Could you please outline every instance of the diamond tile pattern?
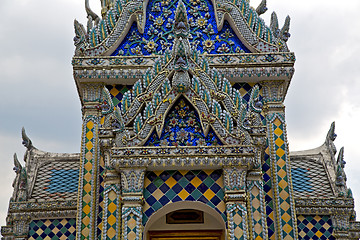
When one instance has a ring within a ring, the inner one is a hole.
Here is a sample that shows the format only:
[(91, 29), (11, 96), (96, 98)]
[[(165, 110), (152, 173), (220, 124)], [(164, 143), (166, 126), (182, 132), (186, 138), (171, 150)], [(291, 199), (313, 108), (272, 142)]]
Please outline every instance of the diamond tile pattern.
[(264, 184), (265, 202), (266, 219), (268, 230), (268, 238), (271, 240), (275, 239), (275, 229), (274, 220), (275, 222), (274, 213), (274, 205), (272, 184), (271, 171), (271, 166), (269, 152), (269, 148), (267, 145), (264, 156), (264, 162), (262, 168), (263, 172), (264, 172), (263, 176)]
[[(244, 104), (245, 103), (248, 103), (250, 98), (252, 89), (255, 84), (256, 83), (248, 83), (245, 82), (241, 83), (232, 83), (233, 88), (237, 89), (240, 93), (243, 99)], [(259, 87), (260, 92), (259, 99), (260, 100), (264, 99), (263, 98), (261, 94), (262, 94), (261, 88), (261, 84)], [(261, 113), (260, 116), (263, 121), (264, 118), (263, 113)]]
[(243, 82), (245, 83), (233, 83), (233, 87), (239, 91), (241, 95), (246, 102), (249, 102), (250, 97), (252, 88), (255, 84), (253, 83), (247, 83)]
[(133, 214), (129, 214), (126, 219), (127, 225), (126, 231), (127, 239), (136, 239), (137, 224), (136, 219), (137, 221), (137, 216)]
[(92, 196), (91, 191), (95, 184), (92, 181), (93, 164), (94, 144), (94, 137), (95, 125), (93, 121), (90, 120), (86, 122), (85, 130), (85, 137), (84, 142), (85, 144), (83, 164), (83, 184), (82, 197), (82, 201), (81, 232), (82, 236), (86, 237), (89, 235), (91, 227), (91, 221), (92, 215), (91, 211), (92, 205)]
[(112, 190), (108, 194), (107, 210), (107, 214), (106, 218), (107, 218), (106, 222), (107, 226), (106, 239), (114, 239), (115, 235), (116, 236), (117, 225), (118, 217), (119, 219), (118, 213), (119, 209), (118, 208), (119, 203), (118, 202), (118, 197), (116, 192)]
[(114, 106), (119, 106), (120, 110), (121, 108), (121, 104), (119, 104), (121, 101), (124, 93), (130, 89), (132, 89), (132, 85), (106, 85), (106, 88), (109, 90)]
[(31, 240), (74, 240), (76, 236), (76, 220), (71, 218), (67, 218), (65, 219), (57, 219), (35, 220), (30, 223), (29, 228), (28, 239)]
[(263, 230), (262, 223), (261, 204), (261, 197), (259, 189), (255, 186), (251, 189), (250, 195), (251, 211), (252, 217), (253, 231), (254, 229), (253, 235), (254, 233), (254, 239), (263, 239)]
[(222, 172), (221, 170), (202, 170), (180, 171), (173, 170), (175, 171), (163, 171), (147, 172), (145, 177), (144, 188), (144, 196), (145, 200), (143, 220), (144, 225), (152, 214), (166, 204), (179, 201), (200, 201), (214, 208), (223, 218), (226, 222), (225, 205), (223, 201), (224, 196)]
[(291, 163), (292, 167), (291, 172), (292, 176), (293, 188), (295, 197), (310, 197), (314, 196), (319, 197), (330, 197), (334, 196), (332, 191), (330, 182), (325, 170), (323, 164), (315, 158), (310, 158), (298, 157), (294, 156), (296, 157), (291, 157)]
[(38, 170), (33, 192), (31, 196), (32, 199), (60, 200), (63, 199), (74, 200), (77, 198), (79, 175), (79, 161), (53, 161), (41, 166)]
[(305, 215), (307, 216), (299, 215), (301, 216), (297, 216), (297, 221), (299, 237), (299, 240), (335, 240), (335, 239), (332, 235), (333, 231), (332, 222), (330, 217), (326, 215), (318, 216), (320, 215)]
[(274, 150), (276, 154), (276, 175), (278, 186), (278, 195), (280, 215), (281, 227), (282, 231), (281, 233), (284, 239), (293, 239), (295, 234), (294, 227), (295, 223), (293, 223), (291, 216), (292, 215), (291, 211), (290, 198), (289, 192), (290, 192), (288, 181), (288, 177), (286, 173), (286, 155), (285, 157), (286, 148), (284, 136), (284, 126), (279, 119), (275, 119), (272, 124), (273, 137), (275, 148)]
[(99, 171), (98, 180), (100, 184), (99, 185), (99, 198), (97, 223), (97, 235), (99, 239), (100, 239), (102, 235), (103, 223), (103, 216), (104, 198), (104, 183), (105, 169), (105, 165), (103, 157), (100, 158)]
[(234, 240), (244, 240), (244, 230), (243, 232), (244, 227), (242, 214), (241, 210), (237, 210), (232, 213), (233, 222), (234, 226), (233, 225), (234, 236)]

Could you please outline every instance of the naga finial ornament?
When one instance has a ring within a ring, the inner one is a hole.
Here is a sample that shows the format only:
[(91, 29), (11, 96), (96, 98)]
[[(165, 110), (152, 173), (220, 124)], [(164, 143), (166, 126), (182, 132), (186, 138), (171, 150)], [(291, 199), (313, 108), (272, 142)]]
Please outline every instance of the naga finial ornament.
[(29, 150), (31, 150), (33, 147), (32, 142), (28, 136), (26, 134), (24, 126), (22, 129), (22, 140), (23, 138), (22, 144)]

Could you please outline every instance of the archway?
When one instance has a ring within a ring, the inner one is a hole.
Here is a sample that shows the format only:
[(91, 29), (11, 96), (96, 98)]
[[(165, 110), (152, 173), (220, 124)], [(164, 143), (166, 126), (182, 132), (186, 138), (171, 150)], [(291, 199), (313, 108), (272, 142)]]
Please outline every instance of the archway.
[[(191, 201), (178, 201), (180, 202), (170, 203), (166, 205), (154, 213), (148, 220), (144, 228), (143, 235), (144, 233), (143, 240), (149, 240), (149, 231), (152, 232), (157, 231), (161, 232), (182, 231), (196, 231), (213, 230), (222, 232), (222, 237), (226, 240), (226, 224), (219, 213), (214, 209), (207, 205), (201, 202)], [(203, 213), (203, 223), (193, 223), (171, 224), (166, 223), (166, 215), (172, 212), (184, 209), (192, 209), (204, 212)]]

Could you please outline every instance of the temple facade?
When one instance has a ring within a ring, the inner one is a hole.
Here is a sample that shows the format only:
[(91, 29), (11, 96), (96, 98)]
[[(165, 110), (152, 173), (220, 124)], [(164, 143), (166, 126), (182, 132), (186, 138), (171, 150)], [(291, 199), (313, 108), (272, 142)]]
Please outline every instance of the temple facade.
[(6, 224), (1, 229), (2, 239), (52, 239), (193, 240), (198, 239), (229, 240), (356, 239), (360, 239), (360, 222), (356, 222), (352, 192), (346, 185), (344, 149), (335, 150), (335, 122), (331, 125), (323, 144), (315, 149), (290, 153), (287, 137), (284, 100), (294, 72), (295, 55), (288, 48), (290, 17), (280, 27), (275, 12), (271, 15), (271, 24), (267, 26), (261, 16), (267, 9), (265, 0), (255, 9), (245, 0), (101, 0), (101, 17), (92, 12), (89, 2), (84, 0), (88, 21), (85, 27), (75, 20), (75, 53), (72, 61), (73, 73), (82, 107), (83, 123), (80, 153), (70, 154), (45, 152), (34, 146), (23, 128), (22, 132), (23, 144), (26, 148), (23, 165), (14, 154), (16, 178), (13, 183), (14, 191), (10, 201)]

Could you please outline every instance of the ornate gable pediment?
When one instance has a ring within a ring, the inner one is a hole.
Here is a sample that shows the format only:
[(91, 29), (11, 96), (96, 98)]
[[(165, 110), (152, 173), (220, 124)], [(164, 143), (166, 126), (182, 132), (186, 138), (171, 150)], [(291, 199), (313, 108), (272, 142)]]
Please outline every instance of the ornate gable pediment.
[[(119, 0), (103, 3), (103, 10), (101, 19), (91, 10), (87, 0), (87, 10), (88, 16), (87, 31), (78, 21), (74, 22), (76, 36), (74, 40), (76, 47), (75, 56), (113, 56), (120, 55), (131, 56), (138, 55), (163, 54), (165, 50), (172, 47), (174, 38), (172, 26), (175, 18), (175, 10), (178, 2), (165, 0), (139, 0), (135, 1)], [(221, 1), (209, 0), (186, 0), (184, 2), (189, 19), (190, 35), (193, 44), (201, 53), (222, 54), (248, 52), (288, 52), (286, 42), (289, 37), (289, 17), (286, 20), (284, 25), (280, 30), (276, 14), (272, 15), (270, 28), (266, 25), (260, 15), (266, 11), (266, 0), (256, 10), (250, 6), (248, 0), (225, 0)]]
[[(265, 129), (261, 117), (262, 105), (259, 86), (255, 85), (252, 90), (248, 102), (244, 101), (239, 91), (215, 69), (209, 69), (209, 64), (206, 58), (200, 57), (200, 53), (196, 48), (192, 48), (189, 40), (190, 32), (190, 26), (187, 20), (185, 5), (181, 0), (178, 5), (174, 24), (175, 40), (173, 51), (166, 51), (164, 56), (157, 60), (153, 68), (147, 70), (145, 76), (134, 84), (132, 89), (125, 92), (119, 106), (115, 118), (121, 127), (116, 132), (120, 141), (116, 141), (117, 147), (128, 146), (154, 145), (148, 139), (158, 142), (167, 135), (166, 131), (172, 131), (172, 139), (178, 138), (178, 134), (184, 134), (195, 131), (195, 126), (192, 130), (181, 127), (181, 124), (187, 125), (182, 121), (196, 121), (202, 139), (209, 142), (209, 139), (205, 140), (211, 128), (212, 142), (219, 144), (244, 144), (249, 145), (258, 142), (257, 135), (265, 134)], [(112, 103), (109, 92), (103, 104)], [(166, 138), (169, 145), (177, 144), (168, 136)], [(199, 145), (195, 141), (186, 141), (191, 145)], [(104, 109), (114, 109), (113, 105), (104, 107)], [(104, 115), (108, 115), (108, 111), (104, 111)], [(189, 111), (182, 115), (181, 111)], [(184, 141), (181, 145), (186, 145)]]

